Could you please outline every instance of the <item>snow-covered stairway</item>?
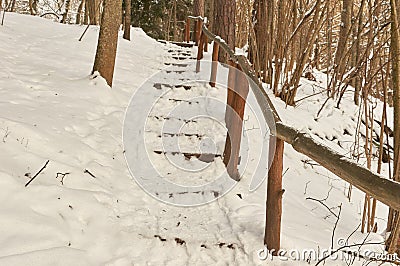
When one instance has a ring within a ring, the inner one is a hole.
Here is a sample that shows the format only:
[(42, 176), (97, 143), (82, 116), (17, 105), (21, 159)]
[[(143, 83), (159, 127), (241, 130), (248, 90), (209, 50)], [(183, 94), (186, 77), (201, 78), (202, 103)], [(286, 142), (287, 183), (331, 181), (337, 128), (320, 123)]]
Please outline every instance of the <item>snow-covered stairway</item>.
[[(131, 135), (131, 131), (140, 132), (138, 125), (144, 126), (144, 149), (149, 160), (148, 169), (144, 168), (143, 157), (139, 160), (140, 151), (135, 150), (131, 154), (127, 148), (127, 159), (134, 177), (145, 175), (149, 177), (156, 173), (163, 181), (153, 181), (158, 184), (156, 188), (147, 188), (153, 196), (178, 205), (196, 205), (208, 202), (220, 197), (235, 183), (229, 179), (226, 185), (220, 182), (227, 182), (226, 178), (218, 181), (219, 177), (225, 175), (225, 167), (222, 161), (222, 155), (226, 138), (225, 113), (226, 89), (219, 87), (214, 88), (209, 85), (210, 64), (206, 62), (199, 66), (193, 55), (195, 49), (180, 47), (166, 42), (165, 48), (171, 56), (169, 61), (165, 62), (166, 67), (143, 84), (132, 100), (127, 114), (126, 125), (126, 135)], [(159, 184), (164, 181), (180, 185), (179, 189), (173, 188), (169, 190)], [(131, 142), (136, 142), (137, 138), (125, 140), (128, 147)], [(139, 165), (144, 169), (142, 174), (136, 173)], [(136, 120), (139, 112), (143, 120)], [(143, 103), (143, 99), (150, 99), (150, 101)], [(198, 187), (213, 184), (205, 188)], [(215, 189), (216, 185), (221, 189)], [(136, 118), (135, 123), (131, 122)], [(141, 184), (141, 180), (136, 180)]]
[[(156, 209), (149, 209), (148, 213), (140, 212), (147, 217), (140, 218), (150, 224), (149, 219), (153, 216), (157, 224), (156, 229), (143, 230), (141, 242), (147, 241), (155, 252), (169, 246), (175, 247), (173, 254), (178, 254), (183, 258), (177, 258), (168, 254), (160, 261), (179, 262), (186, 258), (186, 264), (209, 264), (249, 265), (259, 262), (255, 250), (262, 246), (263, 221), (262, 217), (264, 192), (252, 193), (251, 198), (255, 197), (259, 198), (260, 205), (256, 204), (248, 206), (243, 199), (249, 197), (248, 183), (244, 182), (234, 188), (235, 183), (226, 173), (222, 158), (226, 135), (225, 116), (226, 88), (222, 85), (215, 88), (209, 86), (210, 64), (201, 62), (200, 71), (194, 58), (195, 48), (184, 48), (167, 43), (164, 48), (171, 56), (165, 62), (166, 67), (152, 77), (140, 87), (132, 100), (125, 121), (125, 152), (130, 170), (136, 181), (154, 200), (148, 195), (143, 196), (144, 207), (158, 202)], [(227, 68), (219, 71), (220, 85), (227, 82)], [(242, 225), (251, 223), (251, 230), (243, 230)], [(247, 118), (248, 128), (254, 128), (251, 119)], [(197, 206), (190, 208), (174, 207), (169, 204), (181, 206)], [(136, 139), (144, 139), (143, 147)], [(123, 217), (130, 217), (133, 213), (127, 212)], [(221, 196), (230, 191), (228, 198)], [(144, 124), (143, 135), (139, 134)], [(260, 216), (260, 219), (254, 219), (254, 215)], [(175, 188), (170, 183), (180, 185)]]

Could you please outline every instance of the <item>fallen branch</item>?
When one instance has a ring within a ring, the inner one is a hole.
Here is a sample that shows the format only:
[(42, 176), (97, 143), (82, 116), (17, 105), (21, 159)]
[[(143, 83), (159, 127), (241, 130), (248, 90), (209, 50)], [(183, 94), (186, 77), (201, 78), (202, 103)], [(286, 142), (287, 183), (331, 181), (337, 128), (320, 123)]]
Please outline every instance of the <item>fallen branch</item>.
[(82, 41), (83, 38), (90, 26), (90, 24), (88, 24), (84, 31), (78, 40), (78, 41)]
[(88, 170), (86, 169), (85, 168), (84, 173), (90, 174), (89, 175), (94, 178), (95, 178), (97, 177)]
[(40, 174), (47, 166), (49, 162), (49, 160), (47, 160), (47, 161), (43, 167), (30, 179), (28, 183), (26, 183), (25, 187), (26, 187)]

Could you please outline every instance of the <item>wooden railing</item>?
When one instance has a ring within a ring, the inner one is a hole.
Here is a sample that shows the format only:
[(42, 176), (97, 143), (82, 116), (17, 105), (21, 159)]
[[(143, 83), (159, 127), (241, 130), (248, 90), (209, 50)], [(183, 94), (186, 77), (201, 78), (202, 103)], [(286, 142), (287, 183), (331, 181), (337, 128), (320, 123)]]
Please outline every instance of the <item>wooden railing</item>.
[[(195, 36), (195, 40), (198, 45), (198, 52), (197, 59), (202, 60), (204, 48), (208, 46), (206, 38), (213, 40), (213, 60), (210, 78), (210, 85), (215, 86), (218, 64), (218, 54), (221, 49), (230, 57), (230, 65), (241, 70), (252, 82), (245, 84), (235, 79), (234, 84), (228, 80), (228, 104), (239, 114), (243, 113), (244, 105), (232, 105), (232, 98), (236, 95), (243, 95), (244, 86), (250, 87), (262, 111), (266, 122), (268, 123), (271, 111), (275, 122), (275, 127), (270, 127), (272, 135), (277, 138), (275, 156), (268, 177), (266, 228), (265, 243), (269, 249), (280, 250), (280, 231), (282, 186), (282, 169), (283, 147), (281, 143), (285, 142), (290, 145), (297, 151), (309, 157), (334, 174), (385, 204), (400, 211), (400, 183), (393, 181), (375, 173), (347, 158), (314, 139), (308, 134), (300, 131), (282, 122), (268, 95), (265, 91), (251, 64), (245, 56), (236, 54), (225, 42), (208, 30), (203, 18), (199, 17), (189, 17), (186, 26), (186, 41), (190, 42), (190, 20), (194, 20), (197, 28), (201, 27), (201, 33)], [(227, 120), (228, 135), (235, 135), (240, 130), (241, 135), (242, 121)], [(239, 151), (232, 149), (230, 156), (239, 156)], [(235, 165), (227, 165), (228, 172), (232, 172)], [(233, 143), (228, 144), (227, 138), (226, 150), (228, 145), (241, 145)], [(229, 133), (229, 129), (234, 130)], [(236, 139), (231, 136), (232, 140)]]

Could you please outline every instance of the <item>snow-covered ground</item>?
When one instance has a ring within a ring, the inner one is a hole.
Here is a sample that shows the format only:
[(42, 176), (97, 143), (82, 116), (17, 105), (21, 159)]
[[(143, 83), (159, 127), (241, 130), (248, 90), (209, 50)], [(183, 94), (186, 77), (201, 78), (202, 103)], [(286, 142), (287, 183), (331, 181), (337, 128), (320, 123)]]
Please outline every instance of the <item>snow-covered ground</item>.
[[(197, 207), (177, 207), (157, 200), (146, 193), (132, 178), (124, 156), (123, 125), (126, 110), (132, 96), (152, 76), (168, 67), (165, 63), (180, 64), (181, 60), (173, 59), (169, 50), (179, 50), (176, 46), (161, 44), (150, 38), (140, 29), (132, 28), (132, 43), (120, 38), (114, 84), (111, 90), (101, 77), (90, 75), (96, 47), (98, 28), (91, 27), (81, 42), (77, 41), (85, 27), (59, 24), (35, 17), (7, 13), (4, 26), (0, 30), (0, 203), (0, 265), (264, 265), (309, 264), (278, 259), (262, 261), (258, 257), (258, 251), (263, 248), (265, 205), (265, 182), (256, 192), (249, 192), (249, 181), (243, 180), (224, 196), (208, 204)], [(335, 232), (334, 247), (339, 247), (337, 240), (350, 237), (349, 244), (362, 242), (366, 235), (354, 231), (360, 224), (364, 195), (356, 189), (350, 202), (346, 197), (348, 184), (318, 165), (311, 166), (305, 157), (286, 146), (284, 162), (284, 185), (282, 231), (282, 249), (328, 249), (331, 245), (331, 237), (337, 218), (321, 204), (305, 198), (310, 197), (321, 200), (337, 214), (342, 203), (341, 213)], [(346, 155), (356, 134), (358, 109), (345, 97), (341, 109), (336, 109), (330, 102), (316, 122), (314, 118), (324, 100), (321, 95), (303, 101), (296, 107), (286, 107), (279, 99), (273, 99), (283, 120), (290, 124), (318, 135), (324, 142)], [(225, 95), (223, 90), (207, 88), (185, 92), (185, 88), (179, 88), (174, 96), (187, 97), (210, 95), (217, 98)], [(378, 205), (378, 234), (371, 234), (368, 239), (375, 242), (382, 242), (387, 212), (387, 207)], [(215, 127), (197, 129), (220, 136), (214, 151), (221, 152), (222, 130)], [(298, 97), (310, 94), (318, 82), (304, 81)], [(157, 112), (152, 114), (149, 136), (156, 139)], [(224, 170), (220, 158), (216, 158), (211, 168), (211, 173)], [(49, 160), (48, 165), (28, 187), (24, 186), (44, 165)], [(165, 82), (173, 83), (177, 75), (164, 75)], [(347, 265), (344, 260), (328, 261), (328, 265)], [(244, 128), (251, 132), (255, 125), (248, 119)], [(363, 247), (382, 252), (382, 245)], [(162, 149), (155, 140), (149, 144), (153, 149)], [(316, 73), (317, 80), (325, 83), (323, 74)], [(249, 146), (258, 144), (249, 136)], [(160, 106), (169, 106), (165, 99), (160, 102)], [(188, 148), (194, 143), (188, 142), (182, 146)], [(160, 158), (152, 155), (156, 165)], [(222, 70), (218, 78), (226, 78)], [(247, 109), (245, 119), (252, 116)], [(253, 170), (251, 162), (246, 173)], [(182, 175), (182, 182), (189, 178)], [(386, 164), (383, 174), (387, 175)]]

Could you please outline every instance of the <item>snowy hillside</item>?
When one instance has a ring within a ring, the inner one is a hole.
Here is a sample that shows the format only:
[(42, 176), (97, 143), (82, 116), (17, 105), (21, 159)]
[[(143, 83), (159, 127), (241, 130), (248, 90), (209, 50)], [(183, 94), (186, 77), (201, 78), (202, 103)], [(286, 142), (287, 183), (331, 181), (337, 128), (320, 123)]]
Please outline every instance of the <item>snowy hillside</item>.
[[(120, 38), (119, 43), (114, 84), (111, 90), (100, 76), (89, 76), (94, 58), (98, 28), (91, 27), (81, 42), (77, 41), (85, 27), (58, 24), (36, 17), (7, 13), (4, 26), (0, 28), (0, 174), (0, 265), (288, 265), (309, 265), (305, 262), (285, 261), (285, 258), (262, 261), (257, 255), (263, 247), (265, 209), (265, 182), (256, 192), (249, 192), (248, 181), (239, 183), (234, 189), (216, 201), (197, 207), (176, 207), (157, 200), (147, 194), (132, 178), (124, 156), (123, 125), (126, 110), (133, 94), (145, 81), (171, 64), (182, 62), (167, 51), (182, 49), (173, 45), (160, 43), (150, 38), (139, 28), (132, 29), (132, 43)], [(282, 231), (282, 248), (287, 250), (296, 249), (328, 249), (331, 245), (332, 230), (338, 220), (333, 247), (338, 248), (338, 240), (350, 238), (348, 243), (361, 243), (366, 236), (355, 230), (360, 225), (364, 194), (355, 189), (350, 203), (346, 196), (349, 185), (286, 145), (284, 161), (284, 185)], [(274, 98), (278, 111), (284, 121), (312, 133), (343, 154), (348, 154), (356, 133), (358, 110), (346, 96), (338, 110), (329, 102), (317, 120), (316, 115), (324, 100), (324, 94), (301, 101), (295, 109)], [(387, 208), (379, 204), (377, 212), (378, 233), (368, 235), (372, 242), (382, 242), (387, 216)], [(326, 82), (324, 74), (316, 73), (317, 83), (304, 80), (298, 98), (311, 94), (319, 82)], [(180, 97), (193, 97), (205, 92), (194, 90), (188, 95), (182, 88)], [(223, 166), (218, 157), (212, 167), (213, 172), (223, 171)], [(27, 183), (48, 161), (46, 168), (25, 188)], [(347, 265), (344, 260), (328, 261), (326, 265)], [(381, 245), (365, 245), (368, 249), (383, 252)], [(218, 97), (225, 96), (223, 91), (210, 90), (209, 94)], [(316, 201), (305, 198), (321, 199), (331, 210)], [(254, 125), (245, 122), (245, 129), (251, 130)], [(342, 207), (339, 219), (334, 216), (338, 214), (340, 203)], [(214, 131), (223, 141), (220, 131)], [(382, 174), (387, 175), (385, 164)], [(225, 78), (222, 71), (219, 78)]]

